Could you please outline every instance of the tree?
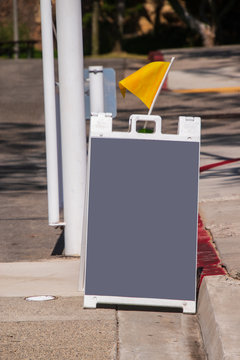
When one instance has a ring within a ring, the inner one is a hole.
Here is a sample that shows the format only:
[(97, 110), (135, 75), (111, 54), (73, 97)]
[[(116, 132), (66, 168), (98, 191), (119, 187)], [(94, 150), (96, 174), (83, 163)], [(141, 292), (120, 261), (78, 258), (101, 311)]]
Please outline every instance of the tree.
[(91, 42), (92, 50), (92, 55), (98, 55), (99, 53), (99, 2), (98, 0), (94, 0), (93, 2), (92, 19), (92, 44)]
[(170, 4), (174, 10), (185, 24), (186, 24), (192, 29), (198, 32), (202, 36), (203, 45), (207, 46), (211, 46), (221, 41), (218, 37), (219, 31), (221, 28), (224, 17), (228, 16), (230, 12), (234, 9), (234, 5), (238, 4), (238, 0), (230, 0), (226, 1), (222, 0), (203, 0), (199, 1), (195, 0), (185, 0), (185, 6), (182, 5), (182, 1), (178, 0), (168, 0)]
[(122, 41), (124, 30), (124, 22), (125, 4), (125, 0), (117, 0), (116, 9), (116, 16), (117, 32), (117, 36), (114, 48), (114, 52), (115, 51), (119, 52), (122, 51)]

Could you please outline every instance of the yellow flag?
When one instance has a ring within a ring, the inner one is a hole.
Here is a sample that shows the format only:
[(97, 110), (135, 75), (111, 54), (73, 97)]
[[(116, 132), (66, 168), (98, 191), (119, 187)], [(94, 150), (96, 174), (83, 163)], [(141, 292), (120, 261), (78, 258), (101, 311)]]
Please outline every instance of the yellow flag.
[(167, 70), (170, 64), (169, 62), (153, 62), (144, 66), (129, 76), (119, 82), (119, 87), (123, 97), (125, 97), (126, 89), (133, 93), (135, 95), (149, 108), (150, 108), (155, 96)]

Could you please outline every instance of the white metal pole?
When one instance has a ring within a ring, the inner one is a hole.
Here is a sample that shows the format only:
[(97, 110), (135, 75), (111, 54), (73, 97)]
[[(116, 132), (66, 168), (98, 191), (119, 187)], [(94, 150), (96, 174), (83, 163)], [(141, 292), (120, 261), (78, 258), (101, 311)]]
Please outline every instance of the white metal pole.
[(173, 56), (171, 60), (171, 61), (164, 76), (155, 96), (148, 113), (148, 115), (151, 115), (153, 108), (155, 104), (157, 98), (161, 90), (167, 76), (170, 70), (172, 64), (175, 58)]
[(84, 101), (83, 51), (82, 34), (82, 25), (81, 0), (56, 0), (56, 8), (58, 51), (59, 84), (60, 98), (61, 125), (62, 143), (63, 186), (64, 200), (65, 241), (65, 256), (75, 256), (80, 255), (82, 233), (84, 202), (86, 175), (86, 131)]
[(104, 100), (103, 79), (103, 67), (101, 66), (90, 66), (89, 69), (89, 80), (90, 100), (90, 113), (103, 113), (104, 111)]
[(49, 224), (52, 225), (59, 222), (59, 199), (58, 176), (58, 166), (57, 143), (56, 114), (55, 86), (54, 71), (53, 35), (52, 30), (52, 17), (51, 0), (41, 0), (40, 4), (41, 6), (42, 51), (43, 63), (44, 98), (45, 116), (46, 149), (47, 165), (47, 176), (48, 198), (48, 212)]

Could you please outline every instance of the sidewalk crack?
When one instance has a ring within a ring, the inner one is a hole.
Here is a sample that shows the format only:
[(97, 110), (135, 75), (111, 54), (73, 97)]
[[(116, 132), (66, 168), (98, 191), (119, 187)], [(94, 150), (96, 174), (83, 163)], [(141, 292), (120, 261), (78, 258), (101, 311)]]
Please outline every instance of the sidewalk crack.
[(120, 307), (116, 306), (116, 360), (120, 360), (120, 346), (119, 329), (119, 308)]

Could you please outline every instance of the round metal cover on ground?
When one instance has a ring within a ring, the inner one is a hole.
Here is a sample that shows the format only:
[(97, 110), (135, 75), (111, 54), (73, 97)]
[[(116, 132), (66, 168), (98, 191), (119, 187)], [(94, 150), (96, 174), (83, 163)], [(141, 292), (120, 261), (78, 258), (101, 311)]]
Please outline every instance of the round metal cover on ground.
[(55, 300), (56, 298), (55, 296), (47, 295), (42, 295), (38, 296), (34, 296), (26, 297), (25, 300), (30, 301), (44, 301)]

